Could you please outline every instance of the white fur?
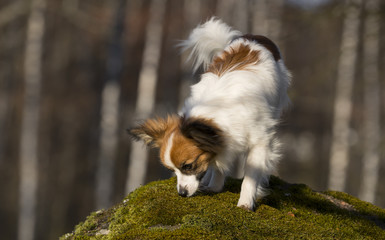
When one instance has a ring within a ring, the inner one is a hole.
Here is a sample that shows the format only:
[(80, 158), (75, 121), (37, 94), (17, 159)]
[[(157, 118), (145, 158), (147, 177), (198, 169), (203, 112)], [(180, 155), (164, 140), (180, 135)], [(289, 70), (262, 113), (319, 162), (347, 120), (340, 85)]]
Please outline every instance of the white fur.
[(172, 133), (168, 139), (164, 155), (164, 164), (170, 168), (174, 170), (175, 174), (177, 177), (177, 190), (179, 193), (183, 190), (187, 190), (187, 195), (188, 197), (194, 194), (197, 190), (199, 186), (199, 180), (193, 175), (186, 175), (181, 172), (173, 163), (171, 160), (171, 155), (170, 155), (173, 144), (174, 133)]
[(253, 208), (255, 199), (264, 196), (263, 186), (268, 180), (269, 175), (274, 171), (276, 164), (279, 159), (278, 148), (278, 143), (275, 137), (275, 128), (282, 111), (290, 102), (286, 92), (289, 85), (291, 77), (282, 60), (275, 61), (271, 52), (261, 45), (241, 38), (231, 41), (237, 36), (241, 36), (240, 32), (233, 30), (218, 19), (213, 18), (204, 24), (197, 27), (183, 45), (192, 49), (191, 58), (195, 59), (195, 70), (202, 64), (207, 67), (214, 56), (221, 53), (231, 47), (235, 49), (241, 44), (247, 44), (251, 49), (260, 51), (259, 62), (245, 70), (229, 71), (220, 76), (207, 72), (202, 75), (200, 82), (191, 87), (191, 95), (186, 101), (181, 113), (187, 117), (201, 117), (212, 120), (225, 132), (226, 148), (218, 154), (202, 182), (205, 188), (215, 191), (220, 191), (224, 183), (225, 175), (238, 175), (232, 171), (234, 165), (245, 166), (240, 177), (244, 177), (238, 205), (249, 209)]
[(180, 194), (183, 190), (186, 190), (187, 192), (187, 197), (189, 197), (193, 195), (198, 189), (200, 181), (199, 183), (199, 181), (196, 177), (195, 175), (186, 175), (179, 171), (179, 169), (175, 168), (175, 174), (177, 177), (177, 189)]
[(171, 156), (170, 154), (173, 143), (174, 133), (172, 133), (168, 139), (167, 142), (166, 149), (164, 155), (164, 164), (170, 168), (175, 169), (175, 167), (171, 160)]
[(181, 44), (185, 50), (187, 49), (191, 49), (191, 52), (189, 56), (189, 60), (193, 60), (194, 64), (193, 68), (194, 72), (203, 64), (205, 70), (211, 62), (212, 59), (217, 53), (222, 51), (231, 41), (234, 38), (241, 35), (240, 31), (233, 30), (225, 24), (220, 20), (213, 17), (208, 21), (202, 25), (200, 25), (193, 30), (188, 39)]

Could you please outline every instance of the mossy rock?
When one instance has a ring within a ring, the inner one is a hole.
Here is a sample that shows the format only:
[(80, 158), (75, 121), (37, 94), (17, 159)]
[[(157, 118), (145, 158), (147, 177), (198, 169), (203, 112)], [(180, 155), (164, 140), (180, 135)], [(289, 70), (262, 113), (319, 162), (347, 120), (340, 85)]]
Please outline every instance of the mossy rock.
[(91, 214), (84, 222), (79, 224), (72, 233), (64, 235), (61, 239), (377, 239), (385, 239), (385, 210), (341, 192), (315, 192), (305, 185), (301, 184), (289, 184), (276, 177), (272, 176), (270, 180), (270, 195), (261, 200), (257, 200), (255, 213), (236, 207), (239, 196), (241, 180), (227, 179), (224, 191), (216, 194), (201, 193), (193, 197), (186, 198), (178, 196), (176, 189), (176, 179), (172, 178), (168, 180), (153, 182), (139, 188), (127, 196), (123, 202), (107, 210), (101, 210)]

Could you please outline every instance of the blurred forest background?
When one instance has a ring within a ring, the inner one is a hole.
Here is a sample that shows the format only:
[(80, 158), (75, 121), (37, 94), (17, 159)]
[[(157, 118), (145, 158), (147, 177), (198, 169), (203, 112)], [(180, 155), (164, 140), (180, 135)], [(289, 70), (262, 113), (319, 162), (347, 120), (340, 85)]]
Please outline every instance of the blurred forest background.
[(0, 219), (1, 239), (53, 239), (70, 231), (92, 211), (111, 206), (142, 183), (171, 177), (171, 173), (160, 165), (156, 151), (147, 151), (142, 145), (132, 143), (124, 130), (139, 120), (156, 114), (162, 116), (178, 110), (189, 91), (189, 86), (198, 81), (199, 73), (193, 76), (184, 56), (176, 46), (198, 24), (216, 15), (240, 31), (266, 35), (279, 45), (286, 63), (294, 76), (290, 94), (293, 106), (284, 114), (279, 134), (283, 142), (283, 157), (277, 174), (287, 181), (307, 184), (319, 191), (329, 189), (342, 190), (385, 208), (385, 152), (385, 103), (385, 2), (380, 0), (354, 0), (348, 1), (326, 0), (133, 0), (0, 0)]

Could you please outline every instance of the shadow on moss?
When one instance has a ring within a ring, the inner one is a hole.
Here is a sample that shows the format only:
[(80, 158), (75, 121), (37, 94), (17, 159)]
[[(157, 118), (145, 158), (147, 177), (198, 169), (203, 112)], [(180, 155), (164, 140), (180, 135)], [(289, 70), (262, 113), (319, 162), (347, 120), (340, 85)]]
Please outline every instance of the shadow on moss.
[(304, 184), (290, 184), (276, 177), (272, 176), (270, 180), (270, 195), (257, 202), (256, 212), (250, 212), (236, 207), (239, 196), (241, 180), (227, 179), (224, 191), (217, 194), (207, 194), (201, 193), (193, 197), (185, 198), (178, 196), (175, 186), (176, 182), (175, 177), (167, 180), (150, 183), (136, 190), (128, 195), (123, 202), (105, 211), (101, 211), (91, 214), (85, 222), (79, 224), (72, 233), (64, 235), (61, 239), (258, 239), (262, 238), (277, 239), (295, 239), (299, 238), (314, 239), (355, 239), (359, 238), (378, 239), (385, 239), (385, 232), (383, 227), (385, 223), (385, 211), (371, 204), (363, 202), (347, 194), (335, 192), (318, 193), (313, 191)]

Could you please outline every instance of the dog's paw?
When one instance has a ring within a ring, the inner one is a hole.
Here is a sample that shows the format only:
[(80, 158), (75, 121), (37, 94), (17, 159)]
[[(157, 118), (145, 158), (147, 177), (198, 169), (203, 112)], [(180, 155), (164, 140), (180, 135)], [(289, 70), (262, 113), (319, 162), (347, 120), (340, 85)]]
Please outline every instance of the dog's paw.
[(253, 200), (247, 201), (245, 201), (241, 199), (240, 198), (237, 204), (237, 207), (239, 207), (246, 210), (250, 211), (254, 211), (255, 210), (254, 207), (254, 202)]
[(245, 210), (253, 212), (254, 210), (253, 206), (250, 206), (246, 204), (242, 205), (237, 204), (239, 205), (236, 206)]

